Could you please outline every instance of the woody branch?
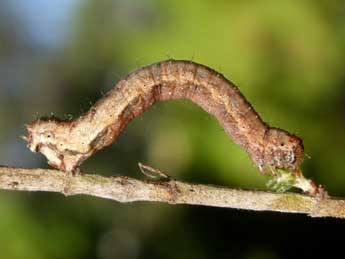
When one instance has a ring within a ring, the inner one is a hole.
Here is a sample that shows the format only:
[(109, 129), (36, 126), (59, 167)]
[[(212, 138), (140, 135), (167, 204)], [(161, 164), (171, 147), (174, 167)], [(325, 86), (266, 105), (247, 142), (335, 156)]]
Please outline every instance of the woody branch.
[(15, 191), (41, 191), (62, 193), (67, 196), (80, 194), (94, 196), (114, 200), (120, 202), (148, 201), (157, 202), (162, 202), (172, 204), (184, 204), (231, 208), (261, 211), (274, 211), (288, 213), (302, 213), (314, 217), (332, 217), (345, 218), (345, 200), (337, 199), (329, 197), (322, 199), (294, 193), (272, 193), (260, 191), (248, 191), (215, 186), (186, 183), (174, 180), (160, 181), (143, 181), (128, 177), (107, 177), (91, 174), (81, 174), (73, 176), (57, 170), (39, 169), (28, 169), (5, 167), (0, 167), (0, 189)]

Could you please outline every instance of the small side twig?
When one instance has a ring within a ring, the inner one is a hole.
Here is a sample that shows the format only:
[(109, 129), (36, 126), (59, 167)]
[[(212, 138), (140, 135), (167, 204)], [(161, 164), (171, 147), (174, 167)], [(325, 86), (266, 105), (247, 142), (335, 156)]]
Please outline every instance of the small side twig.
[(260, 211), (276, 211), (288, 213), (303, 213), (315, 217), (332, 217), (345, 218), (345, 200), (328, 197), (321, 200), (314, 197), (293, 193), (272, 193), (260, 191), (249, 191), (206, 185), (186, 183), (174, 180), (160, 182), (156, 181), (151, 182), (147, 181), (142, 181), (128, 177), (104, 177), (99, 175), (87, 174), (78, 174), (74, 176), (66, 177), (66, 173), (57, 170), (39, 169), (28, 169), (4, 167), (0, 167), (0, 189), (16, 191), (42, 191), (62, 193), (68, 196), (81, 194), (94, 196), (102, 198), (110, 199), (121, 202), (145, 201), (162, 202), (173, 204), (185, 204), (232, 208)]
[(154, 168), (150, 166), (139, 162), (138, 165), (139, 168), (142, 173), (146, 176), (150, 178), (157, 179), (163, 179), (168, 180), (171, 178), (165, 173), (164, 173), (160, 170), (156, 168)]

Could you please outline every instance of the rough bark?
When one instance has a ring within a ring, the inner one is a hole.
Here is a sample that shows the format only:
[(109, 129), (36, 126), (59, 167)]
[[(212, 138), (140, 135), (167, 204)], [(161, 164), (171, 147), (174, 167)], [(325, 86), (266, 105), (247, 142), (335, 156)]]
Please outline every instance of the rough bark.
[(260, 191), (249, 191), (215, 186), (186, 183), (174, 180), (158, 181), (143, 181), (128, 177), (104, 177), (99, 175), (89, 174), (79, 174), (74, 176), (61, 171), (44, 169), (28, 169), (5, 167), (0, 167), (0, 189), (16, 191), (42, 191), (62, 193), (67, 196), (80, 194), (94, 196), (114, 200), (120, 202), (148, 201), (157, 202), (162, 202), (172, 204), (183, 204), (242, 209), (260, 211), (275, 211), (289, 213), (303, 213), (313, 217), (330, 217), (345, 218), (345, 200), (330, 197), (321, 199), (300, 194), (292, 193), (272, 193)]

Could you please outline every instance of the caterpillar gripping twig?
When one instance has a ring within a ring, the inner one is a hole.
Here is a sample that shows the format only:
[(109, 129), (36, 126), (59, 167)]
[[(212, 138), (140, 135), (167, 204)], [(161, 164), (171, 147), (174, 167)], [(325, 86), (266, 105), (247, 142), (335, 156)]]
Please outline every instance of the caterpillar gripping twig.
[[(215, 116), (228, 135), (247, 152), (251, 159), (262, 173), (269, 174), (278, 180), (276, 184), (283, 184), (285, 189), (294, 186), (300, 188), (305, 192), (314, 195), (318, 193), (320, 189), (311, 181), (304, 178), (300, 171), (300, 166), (303, 160), (304, 150), (301, 139), (281, 129), (269, 127), (240, 92), (236, 86), (219, 73), (203, 65), (188, 61), (167, 60), (138, 69), (121, 79), (116, 86), (94, 105), (90, 109), (87, 113), (71, 121), (61, 121), (53, 118), (37, 120), (27, 125), (28, 136), (26, 138), (30, 151), (39, 152), (45, 155), (50, 165), (64, 171), (74, 171), (88, 158), (99, 150), (113, 143), (129, 122), (142, 113), (156, 102), (173, 99), (188, 99), (195, 103), (211, 114)], [(282, 177), (282, 170), (290, 173), (292, 177)], [(289, 179), (288, 183), (281, 179)]]

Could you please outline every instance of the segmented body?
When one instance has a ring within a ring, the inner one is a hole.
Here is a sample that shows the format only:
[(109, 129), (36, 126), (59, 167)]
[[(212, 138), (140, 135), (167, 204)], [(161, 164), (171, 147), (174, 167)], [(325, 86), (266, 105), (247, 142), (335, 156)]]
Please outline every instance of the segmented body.
[(97, 151), (114, 142), (130, 121), (142, 113), (156, 102), (175, 99), (189, 99), (217, 118), (220, 124), (233, 141), (245, 149), (256, 166), (262, 171), (268, 169), (273, 170), (277, 168), (297, 170), (302, 162), (303, 154), (303, 148), (302, 141), (297, 137), (283, 130), (269, 127), (260, 117), (234, 84), (228, 80), (221, 74), (206, 66), (189, 61), (183, 61), (167, 60), (141, 68), (129, 74), (120, 80), (114, 88), (110, 91), (85, 114), (70, 122), (62, 122), (54, 120), (38, 120), (28, 125), (29, 134), (28, 139), (31, 150), (41, 151), (47, 158), (50, 164), (62, 170), (73, 171), (86, 159)]

